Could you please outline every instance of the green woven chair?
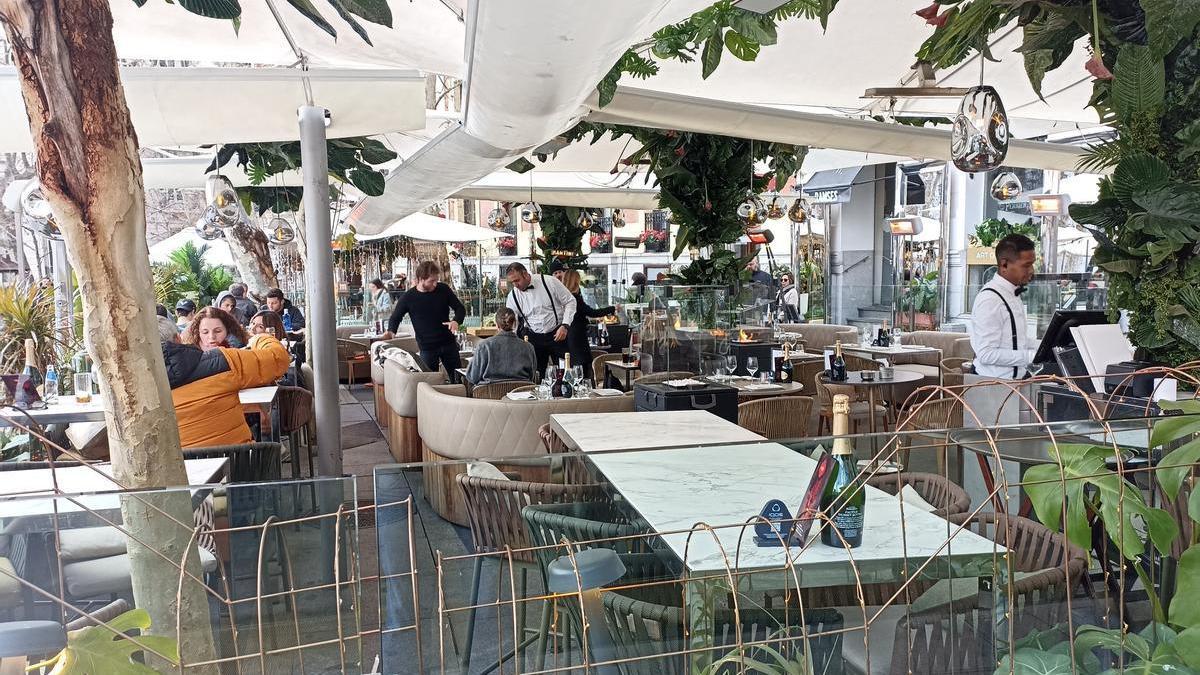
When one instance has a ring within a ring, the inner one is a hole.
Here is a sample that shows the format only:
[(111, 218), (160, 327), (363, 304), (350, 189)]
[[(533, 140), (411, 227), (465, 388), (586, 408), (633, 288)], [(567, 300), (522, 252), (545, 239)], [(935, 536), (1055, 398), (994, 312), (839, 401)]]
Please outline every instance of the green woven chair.
[[(611, 548), (619, 554), (626, 565), (627, 574), (616, 584), (641, 583), (676, 579), (675, 575), (652, 550), (647, 525), (632, 520), (611, 502), (530, 505), (521, 510), (532, 546), (538, 547), (535, 552), (544, 580), (548, 565), (559, 556), (567, 554), (567, 545), (575, 548)], [(563, 603), (564, 617), (570, 625), (581, 626), (583, 622), (578, 603), (568, 598), (554, 601)], [(543, 669), (546, 651), (544, 640), (538, 644), (536, 670)], [(678, 587), (673, 584), (657, 584), (650, 587), (662, 592), (678, 594)], [(541, 636), (549, 634), (550, 611), (543, 613)]]
[[(719, 610), (714, 617), (714, 646), (721, 648), (714, 652), (714, 660), (734, 650), (738, 642), (739, 625), (742, 643), (763, 642), (778, 654), (797, 662), (804, 658), (805, 650), (813, 663), (813, 675), (838, 675), (843, 672), (841, 653), (842, 633), (842, 617), (837, 611), (826, 609), (807, 610), (802, 617), (799, 611), (753, 609), (744, 608), (736, 615), (730, 610)], [(632, 593), (625, 591), (604, 593), (604, 602), (607, 626), (616, 649), (622, 675), (685, 675), (690, 673), (688, 655), (678, 653), (688, 648), (685, 639), (685, 612), (678, 602), (666, 605), (639, 599), (641, 588)], [(747, 647), (743, 655), (749, 659), (780, 667), (778, 672), (785, 672), (774, 655), (759, 647)]]

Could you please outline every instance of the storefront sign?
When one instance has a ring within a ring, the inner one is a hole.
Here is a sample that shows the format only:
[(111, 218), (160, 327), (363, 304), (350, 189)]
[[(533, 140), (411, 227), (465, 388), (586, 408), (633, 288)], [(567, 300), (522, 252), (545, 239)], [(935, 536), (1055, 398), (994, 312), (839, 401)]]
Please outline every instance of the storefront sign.
[(812, 203), (844, 203), (850, 201), (851, 192), (850, 188), (818, 190), (811, 192), (805, 191), (806, 198)]

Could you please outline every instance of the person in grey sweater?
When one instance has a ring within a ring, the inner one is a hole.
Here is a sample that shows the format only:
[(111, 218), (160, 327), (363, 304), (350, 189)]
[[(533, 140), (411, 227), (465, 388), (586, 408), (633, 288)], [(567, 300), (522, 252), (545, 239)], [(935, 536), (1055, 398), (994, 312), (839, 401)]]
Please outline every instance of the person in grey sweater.
[(499, 332), (495, 335), (481, 342), (476, 349), (467, 369), (466, 378), (473, 385), (504, 380), (524, 380), (532, 382), (535, 374), (536, 366), (536, 354), (533, 346), (516, 335), (514, 331), (516, 323), (516, 313), (510, 309), (505, 307), (498, 310), (495, 316), (496, 326)]

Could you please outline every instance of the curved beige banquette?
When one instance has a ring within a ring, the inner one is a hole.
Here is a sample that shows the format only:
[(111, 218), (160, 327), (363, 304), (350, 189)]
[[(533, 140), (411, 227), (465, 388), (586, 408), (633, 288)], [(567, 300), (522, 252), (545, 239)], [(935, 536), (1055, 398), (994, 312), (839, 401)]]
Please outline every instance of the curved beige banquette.
[[(484, 460), (497, 465), (504, 472), (507, 460), (544, 454), (545, 450), (537, 433), (539, 426), (549, 423), (550, 414), (626, 412), (633, 411), (633, 397), (627, 396), (529, 401), (496, 400), (467, 398), (461, 385), (432, 386), (422, 383), (417, 386), (417, 420), (424, 462), (446, 462), (440, 466), (426, 465), (423, 470), (424, 486), (427, 500), (437, 514), (453, 523), (466, 526), (468, 521), (460, 490), (456, 484), (456, 475), (465, 472), (465, 464), (455, 460)], [(534, 478), (524, 475), (528, 467), (509, 463), (509, 467), (523, 473), (522, 478), (528, 480)]]
[(431, 372), (411, 372), (397, 361), (388, 360), (383, 367), (384, 375), (385, 412), (387, 420), (387, 436), (391, 453), (396, 462), (409, 463), (421, 461), (421, 444), (417, 426), (417, 388), (419, 384), (442, 385), (445, 381), (445, 376), (441, 371)]
[(807, 350), (820, 353), (826, 347), (832, 348), (839, 338), (846, 344), (854, 344), (858, 342), (859, 333), (853, 326), (834, 324), (827, 324), (807, 323), (803, 324), (793, 323), (783, 323), (779, 325), (780, 330), (791, 333), (797, 333), (803, 336)]
[(388, 427), (390, 415), (388, 413), (385, 394), (386, 385), (384, 368), (376, 359), (379, 350), (394, 347), (398, 347), (415, 354), (417, 349), (415, 337), (408, 335), (400, 335), (390, 340), (382, 340), (374, 342), (370, 345), (371, 380), (373, 387), (376, 421), (383, 428)]

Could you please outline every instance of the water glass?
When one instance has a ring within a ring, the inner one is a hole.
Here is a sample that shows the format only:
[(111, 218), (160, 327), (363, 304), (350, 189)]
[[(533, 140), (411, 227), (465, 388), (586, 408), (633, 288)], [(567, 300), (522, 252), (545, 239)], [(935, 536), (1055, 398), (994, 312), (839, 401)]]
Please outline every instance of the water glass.
[(550, 383), (554, 382), (556, 378), (557, 374), (557, 366), (553, 365), (548, 365), (546, 369), (544, 379), (543, 377), (543, 382)]
[(547, 382), (544, 381), (535, 387), (534, 392), (535, 398), (539, 400), (548, 400), (551, 396), (551, 385)]
[(75, 397), (76, 403), (87, 403), (91, 401), (92, 393), (92, 378), (90, 372), (81, 372), (74, 374), (73, 380)]
[(572, 384), (577, 385), (584, 381), (584, 370), (582, 365), (573, 365), (571, 368)]
[(891, 332), (891, 343), (893, 347), (900, 347), (902, 343), (903, 331), (898, 327), (894, 327)]

